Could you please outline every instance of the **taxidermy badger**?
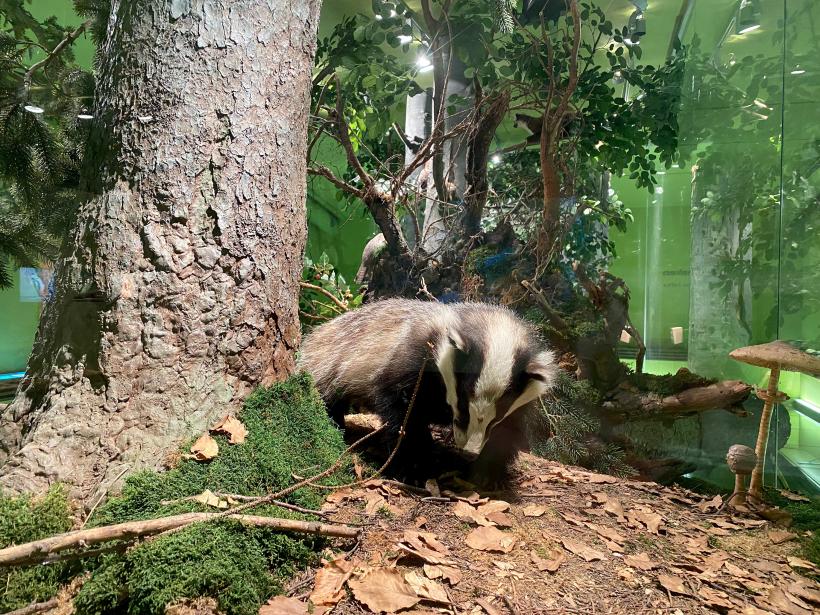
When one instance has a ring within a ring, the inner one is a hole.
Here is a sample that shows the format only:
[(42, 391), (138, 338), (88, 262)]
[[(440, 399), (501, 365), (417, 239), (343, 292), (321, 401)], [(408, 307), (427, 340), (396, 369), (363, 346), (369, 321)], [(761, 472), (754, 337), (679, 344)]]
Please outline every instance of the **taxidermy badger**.
[(393, 437), (397, 437), (424, 360), (428, 360), (403, 441), (391, 471), (426, 480), (437, 473), (419, 476), (419, 472), (430, 472), (432, 440), (430, 424), (451, 424), (456, 445), (474, 458), (472, 478), (486, 484), (501, 481), (509, 464), (526, 442), (523, 430), (524, 409), (552, 387), (558, 369), (552, 353), (546, 349), (529, 326), (506, 308), (482, 303), (460, 303), (448, 304), (401, 299), (392, 299), (374, 303), (338, 317), (314, 330), (303, 341), (298, 365), (312, 375), (332, 417), (342, 426), (344, 413), (352, 403), (382, 415)]

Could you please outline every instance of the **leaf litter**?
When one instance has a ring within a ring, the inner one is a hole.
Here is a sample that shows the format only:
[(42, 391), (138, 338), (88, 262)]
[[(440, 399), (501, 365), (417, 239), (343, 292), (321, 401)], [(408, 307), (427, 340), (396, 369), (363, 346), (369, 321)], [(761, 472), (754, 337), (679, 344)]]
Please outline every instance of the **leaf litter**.
[[(281, 608), (260, 613), (329, 613), (351, 615), (364, 612), (413, 614), (454, 613), (471, 615), (552, 612), (665, 613), (800, 614), (817, 612), (820, 607), (820, 584), (810, 576), (819, 573), (815, 565), (799, 556), (797, 541), (769, 522), (741, 513), (730, 516), (718, 509), (723, 499), (707, 498), (685, 490), (609, 477), (527, 456), (513, 489), (505, 493), (481, 494), (468, 484), (438, 477), (425, 483), (430, 499), (386, 481), (370, 481), (361, 488), (341, 489), (328, 496), (329, 522), (363, 524), (364, 536), (349, 554), (327, 559), (315, 575), (314, 590), (267, 604)], [(367, 515), (363, 504), (379, 497), (381, 508), (399, 511), (388, 517)]]

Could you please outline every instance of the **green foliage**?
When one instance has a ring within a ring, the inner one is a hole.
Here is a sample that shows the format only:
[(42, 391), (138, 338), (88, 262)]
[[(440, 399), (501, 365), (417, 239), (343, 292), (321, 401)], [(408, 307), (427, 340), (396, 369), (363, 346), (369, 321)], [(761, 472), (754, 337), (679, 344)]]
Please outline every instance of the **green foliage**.
[[(322, 289), (334, 297), (349, 310), (360, 307), (363, 299), (363, 294), (356, 285), (349, 285), (344, 278), (329, 261), (327, 255), (323, 253), (318, 262), (306, 257), (302, 277), (302, 281)], [(303, 287), (300, 294), (300, 313), (303, 329), (306, 331), (344, 312), (345, 311), (324, 293), (313, 288)]]
[[(94, 77), (76, 64), (71, 44), (65, 45), (57, 55), (51, 52), (76, 29), (60, 26), (54, 16), (40, 21), (30, 14), (23, 0), (1, 0), (0, 5), (0, 219), (0, 288), (9, 285), (9, 267), (39, 264), (55, 258), (57, 242), (72, 222), (80, 196), (80, 169), (90, 122), (77, 117), (91, 110), (94, 94)], [(108, 0), (76, 0), (74, 9), (82, 16), (90, 18), (89, 29), (96, 38), (107, 23)]]
[[(68, 531), (72, 524), (70, 508), (65, 490), (60, 485), (52, 487), (43, 497), (33, 499), (29, 496), (11, 497), (0, 495), (0, 548), (31, 541)], [(5, 588), (0, 593), (0, 612), (7, 612), (27, 605), (33, 602), (47, 600), (55, 595), (59, 587), (77, 567), (69, 563), (58, 563), (50, 565), (19, 568), (5, 568), (0, 575), (0, 587)]]
[(635, 470), (625, 462), (623, 451), (615, 445), (601, 442), (596, 436), (600, 425), (594, 410), (600, 403), (600, 395), (589, 382), (576, 380), (564, 372), (560, 372), (558, 381), (552, 392), (552, 399), (545, 399), (540, 402), (540, 415), (535, 418), (529, 431), (532, 450), (534, 454), (564, 463), (582, 466), (597, 471), (623, 476), (633, 475)]
[[(128, 613), (137, 614), (163, 614), (166, 605), (182, 598), (209, 596), (217, 599), (221, 612), (252, 615), (270, 595), (280, 590), (283, 579), (314, 560), (323, 540), (315, 537), (296, 537), (227, 520), (197, 525), (148, 541), (121, 553), (108, 554), (84, 563), (92, 573), (74, 602), (78, 614)], [(309, 376), (302, 373), (280, 384), (256, 390), (247, 400), (240, 417), (249, 431), (245, 444), (231, 446), (223, 436), (215, 436), (221, 448), (218, 456), (207, 464), (185, 459), (168, 472), (140, 472), (128, 478), (121, 494), (112, 498), (96, 512), (88, 525), (95, 526), (160, 517), (191, 511), (215, 511), (196, 502), (179, 500), (209, 490), (244, 495), (262, 495), (292, 484), (292, 473), (314, 473), (335, 463), (345, 447), (340, 433), (332, 424)], [(43, 500), (0, 498), (0, 547), (64, 532), (71, 526), (65, 492), (55, 487)], [(7, 589), (0, 597), (2, 611), (52, 597), (61, 583), (80, 570), (77, 563), (13, 569), (3, 581)], [(303, 488), (286, 499), (303, 506), (318, 507), (321, 495)], [(254, 509), (252, 514), (292, 518), (301, 516), (270, 505)], [(327, 480), (329, 485), (353, 479), (348, 467)]]

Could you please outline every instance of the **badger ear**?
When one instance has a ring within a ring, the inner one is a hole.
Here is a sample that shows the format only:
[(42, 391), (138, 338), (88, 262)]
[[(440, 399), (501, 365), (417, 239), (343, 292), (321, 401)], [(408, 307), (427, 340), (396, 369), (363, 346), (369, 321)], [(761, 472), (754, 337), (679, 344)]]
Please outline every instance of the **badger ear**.
[(557, 366), (552, 352), (548, 351), (544, 351), (532, 357), (525, 370), (528, 377), (534, 380), (542, 382), (548, 387), (552, 386), (557, 376)]

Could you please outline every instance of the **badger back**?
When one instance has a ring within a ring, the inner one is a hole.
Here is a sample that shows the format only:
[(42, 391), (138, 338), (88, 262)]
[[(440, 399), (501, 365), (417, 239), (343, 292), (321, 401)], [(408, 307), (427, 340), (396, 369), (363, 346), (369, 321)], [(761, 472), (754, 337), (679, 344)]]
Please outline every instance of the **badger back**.
[(312, 375), (323, 398), (330, 403), (336, 399), (345, 398), (378, 405), (378, 393), (399, 385), (411, 375), (418, 373), (422, 362), (430, 353), (428, 342), (435, 344), (443, 337), (448, 326), (450, 310), (442, 304), (412, 300), (392, 299), (373, 303), (338, 317), (318, 327), (304, 338), (298, 360), (298, 366)]

